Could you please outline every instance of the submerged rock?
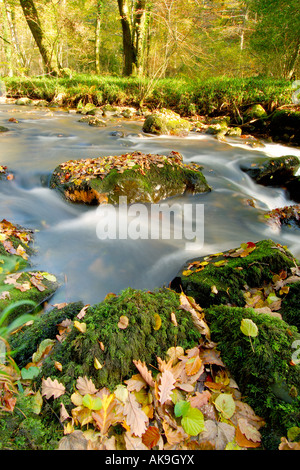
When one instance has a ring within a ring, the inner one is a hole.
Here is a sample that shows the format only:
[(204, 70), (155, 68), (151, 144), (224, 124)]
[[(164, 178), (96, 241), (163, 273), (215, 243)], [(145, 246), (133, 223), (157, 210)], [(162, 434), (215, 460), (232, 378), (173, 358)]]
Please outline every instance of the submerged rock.
[(53, 171), (49, 187), (59, 189), (69, 201), (90, 204), (96, 204), (109, 203), (118, 204), (120, 196), (127, 196), (127, 203), (141, 202), (156, 203), (169, 197), (186, 193), (199, 193), (211, 191), (198, 165), (194, 164), (187, 165), (183, 164), (182, 157), (178, 152), (171, 152), (168, 156), (160, 155), (143, 154), (139, 151), (118, 156), (110, 156), (74, 161), (72, 160), (61, 164)]
[(188, 121), (180, 117), (180, 115), (172, 111), (163, 109), (159, 112), (154, 113), (149, 115), (146, 119), (142, 128), (143, 132), (153, 134), (160, 135), (164, 134), (169, 135), (179, 135), (183, 136), (188, 134), (191, 125)]

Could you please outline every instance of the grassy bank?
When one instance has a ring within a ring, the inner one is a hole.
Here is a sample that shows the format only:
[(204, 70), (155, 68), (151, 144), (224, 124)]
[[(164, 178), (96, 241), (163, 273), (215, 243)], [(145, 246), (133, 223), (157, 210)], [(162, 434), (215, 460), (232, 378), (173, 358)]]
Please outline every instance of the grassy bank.
[(164, 79), (153, 81), (146, 79), (83, 75), (76, 74), (72, 77), (64, 78), (28, 77), (30, 78), (10, 77), (3, 78), (7, 91), (7, 96), (16, 98), (24, 96), (34, 99), (42, 99), (52, 102), (60, 93), (63, 100), (63, 105), (75, 108), (81, 100), (83, 104), (90, 102), (98, 106), (106, 104), (129, 106), (146, 106), (152, 109), (166, 107), (186, 116), (195, 114), (202, 115), (224, 114), (228, 113), (235, 114), (255, 103), (260, 103), (268, 112), (277, 107), (291, 103), (292, 90), (290, 81), (253, 78), (238, 79), (226, 78), (213, 78), (205, 81), (181, 79)]

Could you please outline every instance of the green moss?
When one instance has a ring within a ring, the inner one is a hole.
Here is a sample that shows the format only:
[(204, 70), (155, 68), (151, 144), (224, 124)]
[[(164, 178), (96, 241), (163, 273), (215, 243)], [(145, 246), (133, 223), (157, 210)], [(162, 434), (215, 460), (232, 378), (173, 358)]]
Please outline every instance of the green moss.
[(31, 284), (31, 279), (33, 272), (21, 272), (16, 282), (20, 285), (29, 285), (28, 290), (22, 291), (13, 284), (5, 284), (4, 281), (8, 278), (4, 275), (0, 275), (0, 283), (1, 289), (6, 291), (10, 294), (5, 298), (0, 300), (0, 311), (3, 311), (5, 308), (14, 303), (23, 300), (32, 300), (37, 305), (34, 307), (27, 304), (21, 305), (14, 309), (7, 319), (7, 322), (11, 322), (15, 318), (25, 313), (40, 310), (45, 302), (52, 296), (59, 286), (58, 282), (45, 279), (42, 280), (43, 290), (40, 289)]
[(300, 332), (300, 279), (299, 282), (288, 284), (289, 290), (288, 294), (286, 295), (282, 302), (280, 312), (284, 320), (288, 323), (297, 327)]
[[(175, 153), (168, 156), (160, 155), (144, 155), (140, 152), (114, 157), (106, 157), (90, 160), (81, 160), (77, 162), (66, 162), (55, 169), (50, 182), (50, 187), (59, 189), (70, 201), (92, 204), (100, 204), (104, 201), (112, 204), (119, 203), (119, 196), (126, 196), (128, 203), (140, 202), (149, 203), (156, 203), (166, 198), (187, 192), (196, 193), (211, 191), (198, 165), (186, 165), (182, 163), (182, 155)], [(75, 178), (74, 174), (80, 176)]]
[(73, 302), (62, 308), (54, 308), (50, 311), (44, 312), (37, 316), (33, 324), (29, 326), (26, 326), (10, 337), (9, 341), (11, 348), (14, 352), (13, 356), (19, 367), (25, 367), (27, 363), (31, 362), (33, 353), (37, 350), (39, 344), (45, 339), (55, 339), (58, 332), (57, 325), (61, 323), (64, 320), (69, 319), (73, 320), (75, 316), (79, 313), (83, 306), (82, 302)]
[[(161, 289), (153, 293), (136, 290), (129, 288), (120, 293), (120, 295), (104, 301), (99, 304), (88, 308), (84, 321), (87, 327), (85, 333), (80, 333), (75, 327), (62, 343), (57, 344), (52, 353), (45, 361), (42, 372), (44, 376), (57, 376), (57, 371), (54, 367), (54, 360), (59, 361), (63, 366), (63, 371), (59, 376), (59, 380), (63, 382), (67, 388), (72, 388), (77, 377), (86, 375), (92, 378), (97, 387), (104, 386), (112, 388), (137, 371), (133, 363), (133, 359), (144, 361), (148, 364), (154, 364), (157, 356), (164, 357), (167, 350), (173, 346), (181, 346), (185, 349), (190, 348), (199, 342), (200, 334), (194, 326), (190, 315), (180, 308), (179, 295), (167, 289)], [(126, 316), (130, 322), (125, 329), (119, 328), (118, 324), (121, 316)], [(93, 366), (95, 357), (104, 366), (99, 371)], [(161, 324), (159, 329), (155, 330), (156, 320), (155, 314), (160, 316)], [(172, 311), (176, 316), (178, 326), (174, 325), (171, 321)], [(100, 341), (104, 346), (104, 351), (100, 348)]]
[(190, 128), (190, 124), (187, 120), (183, 119), (177, 114), (167, 110), (163, 110), (155, 113), (147, 117), (144, 123), (143, 128), (144, 133), (148, 133), (160, 135), (164, 134), (175, 135), (179, 135), (188, 132)]
[[(257, 287), (261, 286), (265, 283), (271, 282), (274, 274), (294, 266), (294, 259), (292, 255), (282, 247), (277, 245), (271, 240), (262, 240), (256, 244), (256, 249), (245, 257), (237, 257), (233, 258), (229, 256), (229, 251), (218, 256), (214, 256), (207, 266), (201, 272), (193, 272), (189, 275), (185, 274), (191, 262), (188, 262), (171, 283), (171, 287), (179, 292), (181, 289), (188, 295), (192, 296), (203, 307), (207, 307), (211, 305), (230, 304), (236, 306), (244, 306), (245, 302), (243, 292), (245, 284), (251, 287)], [(218, 293), (212, 293), (211, 286), (216, 286)], [(217, 266), (213, 263), (225, 261), (224, 265)], [(204, 257), (199, 259), (190, 261), (204, 261)]]
[[(205, 309), (205, 317), (210, 327), (212, 340), (217, 342), (222, 359), (234, 377), (238, 384), (244, 399), (254, 409), (256, 413), (264, 418), (267, 422), (266, 430), (282, 436), (286, 435), (288, 427), (300, 425), (300, 365), (290, 365), (291, 357), (294, 351), (292, 344), (299, 336), (296, 328), (291, 326), (280, 319), (266, 314), (258, 314), (252, 309), (223, 306), (216, 306)], [(258, 336), (251, 339), (252, 347), (248, 337), (240, 331), (241, 320), (245, 318), (251, 319), (258, 326)]]
[(31, 396), (27, 396), (23, 393), (17, 394), (17, 401), (13, 412), (4, 412), (0, 413), (0, 432), (1, 436), (0, 445), (0, 450), (52, 450), (56, 448), (59, 440), (62, 436), (63, 432), (58, 420), (48, 419), (53, 416), (51, 411), (47, 405), (42, 415), (37, 415), (32, 411), (33, 405)]

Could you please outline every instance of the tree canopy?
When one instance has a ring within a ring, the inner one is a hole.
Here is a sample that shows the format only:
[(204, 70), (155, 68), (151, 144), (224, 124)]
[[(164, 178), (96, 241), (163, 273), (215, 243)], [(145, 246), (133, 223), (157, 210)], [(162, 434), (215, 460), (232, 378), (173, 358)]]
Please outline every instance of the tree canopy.
[(216, 76), (244, 77), (258, 75), (292, 79), (299, 72), (300, 30), (300, 15), (297, 0), (106, 0), (0, 0), (1, 27), (0, 34), (1, 75), (59, 75), (74, 72), (82, 73), (157, 77), (192, 76), (200, 78)]

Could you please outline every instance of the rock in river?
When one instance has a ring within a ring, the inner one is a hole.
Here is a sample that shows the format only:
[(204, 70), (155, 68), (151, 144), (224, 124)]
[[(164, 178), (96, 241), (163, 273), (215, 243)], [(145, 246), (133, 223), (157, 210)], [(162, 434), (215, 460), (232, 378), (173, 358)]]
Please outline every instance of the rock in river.
[(171, 152), (168, 156), (160, 155), (144, 154), (139, 151), (118, 156), (107, 156), (96, 158), (84, 159), (75, 161), (71, 160), (61, 164), (54, 170), (50, 182), (50, 187), (59, 189), (69, 201), (96, 205), (104, 203), (118, 204), (120, 196), (126, 196), (128, 203), (140, 202), (145, 203), (155, 203), (172, 196), (181, 195), (187, 192), (193, 194), (211, 191), (198, 165), (194, 164), (187, 165), (183, 163), (181, 155), (177, 152)]

